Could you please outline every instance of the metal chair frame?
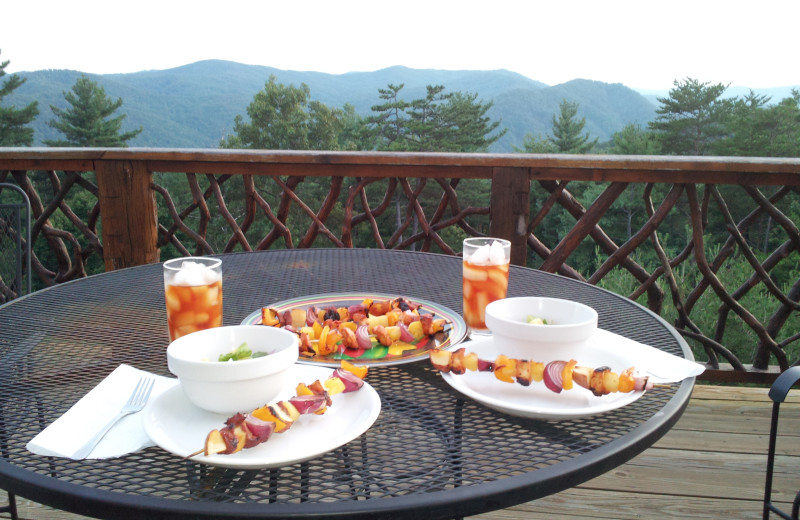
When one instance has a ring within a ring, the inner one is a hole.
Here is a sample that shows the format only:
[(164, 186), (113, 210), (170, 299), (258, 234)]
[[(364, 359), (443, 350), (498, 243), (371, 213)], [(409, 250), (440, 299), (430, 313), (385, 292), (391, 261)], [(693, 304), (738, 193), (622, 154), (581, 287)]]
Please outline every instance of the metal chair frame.
[[(22, 244), (22, 234), (18, 232), (16, 239), (16, 268), (15, 285), (18, 297), (23, 291), (22, 277), (26, 278), (26, 294), (30, 294), (32, 290), (31, 265), (31, 212), (30, 201), (26, 193), (19, 186), (8, 183), (0, 183), (0, 188), (11, 189), (19, 193), (22, 198), (23, 202), (14, 204), (0, 204), (0, 210), (11, 209), (16, 212), (16, 228), (20, 231), (22, 222), (20, 215), (24, 210), (25, 216), (25, 245)], [(9, 513), (12, 520), (18, 520), (18, 513), (16, 505), (16, 495), (7, 492), (8, 504), (0, 508), (0, 513)], [(25, 269), (23, 274), (23, 255), (25, 263)]]
[(770, 431), (764, 499), (763, 504), (763, 520), (768, 520), (771, 512), (787, 520), (798, 520), (798, 514), (800, 510), (800, 490), (794, 500), (791, 515), (781, 510), (771, 502), (772, 485), (777, 437), (779, 409), (781, 403), (785, 401), (789, 391), (800, 378), (800, 366), (795, 366), (785, 371), (775, 380), (768, 394), (773, 401), (773, 406)]
[[(16, 277), (16, 287), (19, 295), (23, 290), (22, 279), (24, 274), (26, 281), (26, 294), (30, 294), (32, 290), (31, 261), (31, 210), (30, 201), (27, 195), (22, 188), (14, 184), (8, 183), (0, 183), (0, 188), (6, 188), (11, 189), (19, 193), (22, 198), (23, 202), (14, 204), (0, 204), (0, 210), (5, 209), (11, 209), (16, 211), (17, 215), (17, 229), (20, 229), (21, 220), (18, 215), (24, 211), (25, 215), (25, 243), (23, 247), (21, 233), (17, 233), (16, 248), (17, 253), (16, 260), (17, 264)], [(22, 267), (23, 257), (24, 255), (25, 266), (24, 273)]]

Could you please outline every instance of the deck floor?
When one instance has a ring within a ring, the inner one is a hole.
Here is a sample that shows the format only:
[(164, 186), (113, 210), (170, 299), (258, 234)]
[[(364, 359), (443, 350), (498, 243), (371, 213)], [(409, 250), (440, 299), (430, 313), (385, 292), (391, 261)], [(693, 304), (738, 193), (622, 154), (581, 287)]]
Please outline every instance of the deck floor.
[[(624, 465), (575, 488), (542, 499), (506, 509), (473, 517), (469, 520), (511, 520), (612, 518), (617, 519), (694, 518), (761, 519), (768, 434), (772, 402), (768, 397), (766, 388), (746, 388), (697, 385), (687, 410), (673, 429), (655, 445)], [(800, 487), (800, 390), (792, 390), (786, 403), (782, 406), (773, 500), (787, 511)], [(20, 518), (34, 520), (78, 520), (86, 517), (54, 510), (17, 497)], [(6, 503), (5, 495), (0, 492), (0, 505)]]

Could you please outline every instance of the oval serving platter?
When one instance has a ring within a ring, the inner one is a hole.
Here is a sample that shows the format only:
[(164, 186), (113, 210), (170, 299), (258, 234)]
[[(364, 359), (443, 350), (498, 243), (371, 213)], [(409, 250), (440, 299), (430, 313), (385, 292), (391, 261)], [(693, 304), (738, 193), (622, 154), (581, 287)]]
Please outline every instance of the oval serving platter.
[[(428, 358), (429, 351), (435, 348), (450, 349), (464, 340), (468, 331), (467, 326), (460, 315), (447, 307), (425, 300), (404, 295), (396, 295), (373, 293), (353, 292), (349, 293), (321, 294), (298, 297), (281, 301), (265, 306), (274, 309), (280, 313), (296, 308), (307, 309), (312, 306), (321, 309), (332, 307), (342, 307), (361, 303), (364, 299), (381, 300), (390, 300), (400, 296), (417, 305), (421, 314), (432, 314), (447, 321), (444, 331), (431, 336), (427, 336), (414, 343), (405, 344), (399, 348), (379, 345), (371, 349), (342, 349), (329, 355), (319, 355), (311, 357), (300, 357), (299, 363), (338, 367), (342, 359), (372, 366), (390, 365), (414, 362)], [(242, 325), (261, 325), (261, 307), (243, 319)]]

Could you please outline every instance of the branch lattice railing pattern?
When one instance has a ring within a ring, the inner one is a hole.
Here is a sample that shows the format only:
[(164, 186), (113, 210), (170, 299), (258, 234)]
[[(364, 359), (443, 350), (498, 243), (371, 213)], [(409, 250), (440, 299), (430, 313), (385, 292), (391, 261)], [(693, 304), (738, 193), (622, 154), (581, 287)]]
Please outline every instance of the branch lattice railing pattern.
[(800, 216), (800, 161), (717, 158), (632, 158), (608, 156), (561, 156), (265, 152), (0, 149), (0, 182), (15, 182), (30, 196), (33, 214), (33, 270), (41, 288), (95, 272), (177, 256), (296, 247), (378, 247), (458, 254), (462, 237), (489, 234), (513, 240), (512, 262), (586, 281), (630, 297), (671, 322), (709, 366), (706, 379), (767, 381), (798, 361), (800, 349), (800, 231), (795, 223)]
[[(48, 286), (87, 276), (87, 266), (93, 257), (98, 265), (102, 265), (103, 249), (98, 230), (100, 215), (97, 199), (98, 191), (97, 185), (79, 172), (69, 171), (65, 172), (47, 171), (35, 172), (0, 170), (0, 182), (13, 182), (23, 189), (30, 199), (33, 220), (31, 226), (31, 243), (43, 245), (32, 251), (31, 267), (39, 287)], [(91, 205), (80, 217), (69, 203), (70, 198), (74, 199), (78, 190), (85, 190)], [(10, 291), (4, 280), (0, 280), (0, 284), (7, 300), (17, 294)], [(2, 221), (0, 225), (8, 233), (17, 233), (9, 221)]]
[[(336, 247), (340, 248), (371, 247), (441, 252), (452, 255), (458, 254), (458, 249), (449, 244), (443, 234), (458, 228), (462, 234), (477, 235), (488, 233), (489, 205), (461, 207), (458, 190), (459, 180), (388, 178), (314, 178), (311, 182), (326, 185), (328, 192), (315, 199), (319, 186), (315, 184), (302, 196), (302, 184), (310, 179), (298, 176), (285, 178), (271, 176), (257, 188), (257, 179), (250, 175), (239, 176), (243, 186), (230, 187), (236, 179), (231, 176), (206, 174), (204, 180), (189, 172), (186, 177), (191, 200), (182, 202), (165, 187), (156, 183), (152, 187), (160, 196), (169, 215), (168, 223), (159, 225), (159, 246), (173, 245), (182, 255), (259, 250), (274, 248)], [(212, 243), (210, 230), (214, 219), (211, 208), (216, 208), (219, 222), (228, 234), (218, 238), (216, 244)], [(226, 200), (226, 193), (244, 197), (237, 204), (238, 213)], [(422, 196), (437, 189), (441, 192), (428, 202), (420, 201)], [(272, 184), (273, 191), (268, 197), (263, 194), (271, 190), (263, 184)], [(471, 221), (483, 217), (477, 228)], [(256, 226), (260, 218), (267, 226)]]

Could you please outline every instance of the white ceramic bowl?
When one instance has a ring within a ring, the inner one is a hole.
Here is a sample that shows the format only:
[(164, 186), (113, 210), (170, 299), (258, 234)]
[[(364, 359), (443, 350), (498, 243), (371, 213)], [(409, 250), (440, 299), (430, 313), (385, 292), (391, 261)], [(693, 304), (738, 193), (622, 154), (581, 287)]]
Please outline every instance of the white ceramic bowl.
[[(179, 378), (181, 387), (189, 400), (198, 407), (216, 413), (229, 414), (248, 411), (268, 403), (275, 398), (284, 386), (292, 383), (288, 378), (289, 369), (298, 359), (298, 335), (280, 328), (257, 325), (244, 325), (212, 328), (192, 333), (177, 339), (168, 345), (167, 354), (169, 370)], [(235, 361), (219, 362), (219, 355), (231, 352), (244, 342), (254, 352), (268, 352), (266, 356)]]
[[(594, 309), (586, 305), (566, 299), (539, 297), (511, 297), (492, 302), (486, 306), (486, 323), (491, 332), (497, 351), (510, 357), (545, 362), (561, 359), (578, 358), (589, 342), (597, 327), (598, 315)], [(529, 324), (526, 320), (529, 315), (546, 320), (548, 324)]]

